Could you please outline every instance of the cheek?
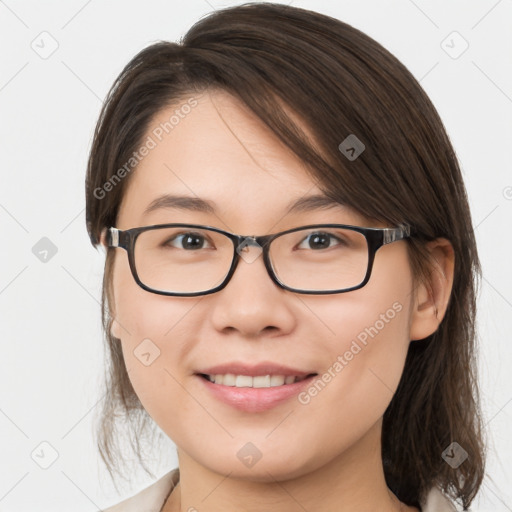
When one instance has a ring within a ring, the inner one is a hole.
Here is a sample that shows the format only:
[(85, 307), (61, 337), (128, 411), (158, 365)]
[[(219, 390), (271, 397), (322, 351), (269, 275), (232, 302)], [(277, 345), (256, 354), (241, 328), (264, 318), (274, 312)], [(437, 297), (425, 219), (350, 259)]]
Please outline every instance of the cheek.
[[(365, 296), (364, 305), (356, 301), (348, 306), (334, 307), (330, 304), (328, 310), (322, 309), (322, 320), (326, 328), (324, 336), (318, 337), (323, 350), (326, 355), (323, 359), (323, 382), (329, 383), (326, 387), (350, 386), (352, 395), (361, 388), (367, 390), (370, 385), (380, 386), (394, 390), (399, 380), (409, 345), (408, 331), (409, 327), (410, 305), (403, 296), (400, 300), (384, 301), (376, 300), (374, 304), (370, 304), (371, 299)], [(313, 311), (313, 305), (308, 308)]]
[(409, 312), (405, 304), (396, 304), (395, 309), (385, 307), (382, 312), (386, 317), (388, 323), (379, 316), (368, 315), (368, 310), (363, 312), (355, 310), (351, 314), (345, 313), (337, 316), (337, 323), (333, 324), (338, 334), (333, 342), (321, 344), (328, 355), (325, 359), (325, 366), (316, 381), (299, 396), (299, 409), (296, 416), (306, 423), (304, 429), (307, 442), (312, 443), (318, 461), (332, 457), (332, 453), (341, 453), (362, 438), (380, 419), (388, 406), (399, 383), (407, 351), (407, 317)]
[(314, 382), (299, 398), (308, 418), (325, 418), (322, 433), (336, 443), (349, 444), (357, 439), (377, 422), (384, 413), (394, 394), (401, 378), (409, 344), (409, 328), (411, 312), (410, 294), (412, 282), (410, 273), (405, 271), (408, 267), (405, 258), (402, 275), (398, 278), (394, 272), (389, 272), (382, 257), (381, 265), (377, 264), (367, 286), (346, 296), (341, 295), (335, 300), (305, 298), (307, 307), (321, 322), (315, 322), (316, 336), (325, 354), (322, 371)]
[(140, 287), (135, 281), (130, 270), (126, 254), (115, 262), (113, 274), (113, 285), (115, 308), (116, 331), (124, 343), (135, 345), (147, 338), (161, 343), (170, 338), (180, 329), (180, 323), (197, 302), (198, 298), (183, 298), (169, 297), (148, 292)]
[[(120, 339), (124, 360), (130, 381), (143, 406), (154, 419), (158, 410), (162, 408), (161, 402), (168, 400), (169, 396), (180, 396), (180, 388), (173, 376), (178, 380), (182, 380), (179, 364), (191, 349), (185, 340), (190, 338), (191, 326), (188, 321), (190, 312), (198, 302), (198, 298), (177, 298), (162, 296), (145, 291), (134, 281), (126, 257), (117, 260), (113, 275), (113, 292), (115, 303), (115, 319), (113, 327), (113, 335)], [(172, 343), (172, 351), (168, 350)]]

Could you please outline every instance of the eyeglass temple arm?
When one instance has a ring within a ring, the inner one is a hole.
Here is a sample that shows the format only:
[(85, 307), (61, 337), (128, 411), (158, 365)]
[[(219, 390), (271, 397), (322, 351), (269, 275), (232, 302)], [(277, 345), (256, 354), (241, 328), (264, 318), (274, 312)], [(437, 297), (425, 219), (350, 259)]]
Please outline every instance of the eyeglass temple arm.
[(110, 227), (107, 231), (106, 239), (108, 247), (119, 247), (119, 231), (118, 229), (114, 227)]
[(388, 244), (397, 240), (403, 239), (409, 236), (411, 232), (410, 226), (405, 224), (399, 226), (395, 228), (386, 228), (383, 232), (383, 244)]

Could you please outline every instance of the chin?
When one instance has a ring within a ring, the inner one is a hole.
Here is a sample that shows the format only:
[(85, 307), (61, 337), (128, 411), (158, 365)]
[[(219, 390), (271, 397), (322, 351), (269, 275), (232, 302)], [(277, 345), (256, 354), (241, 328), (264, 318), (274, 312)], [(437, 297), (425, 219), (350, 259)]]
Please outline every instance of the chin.
[(219, 454), (211, 460), (198, 460), (198, 463), (212, 471), (224, 476), (228, 474), (230, 478), (248, 481), (266, 483), (271, 483), (277, 481), (284, 481), (298, 478), (307, 474), (321, 466), (322, 462), (314, 459), (314, 455), (310, 458), (304, 457), (304, 453), (299, 461), (296, 445), (289, 447), (289, 455), (284, 455), (282, 450), (272, 450), (271, 454), (265, 455), (265, 451), (258, 451), (248, 443), (240, 448), (234, 459), (229, 459)]

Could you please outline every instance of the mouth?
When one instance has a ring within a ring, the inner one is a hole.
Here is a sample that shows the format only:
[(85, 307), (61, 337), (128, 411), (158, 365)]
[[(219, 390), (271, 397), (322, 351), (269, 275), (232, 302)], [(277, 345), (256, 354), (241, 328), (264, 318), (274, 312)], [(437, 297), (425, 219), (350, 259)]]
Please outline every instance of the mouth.
[(307, 372), (271, 363), (262, 363), (254, 366), (238, 363), (232, 363), (213, 367), (196, 372), (195, 375), (203, 385), (208, 397), (245, 413), (259, 413), (276, 407), (289, 401), (309, 385), (319, 373), (313, 372)]
[(269, 375), (271, 374), (254, 376), (239, 374), (238, 375), (229, 373), (223, 374), (208, 374), (198, 373), (197, 375), (210, 382), (219, 385), (240, 388), (268, 388), (279, 387), (296, 383), (317, 375), (317, 373), (311, 373), (304, 376), (292, 375)]

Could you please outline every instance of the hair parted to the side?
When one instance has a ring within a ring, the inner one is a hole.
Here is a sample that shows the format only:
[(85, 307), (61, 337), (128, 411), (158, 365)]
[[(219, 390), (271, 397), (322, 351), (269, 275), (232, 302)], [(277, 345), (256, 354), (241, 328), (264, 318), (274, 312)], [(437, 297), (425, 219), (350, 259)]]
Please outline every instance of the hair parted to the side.
[[(305, 164), (312, 177), (327, 195), (365, 215), (393, 226), (405, 222), (413, 227), (413, 237), (406, 241), (415, 281), (427, 282), (434, 267), (424, 248), (427, 242), (441, 236), (453, 244), (455, 256), (454, 282), (448, 309), (437, 331), (426, 339), (411, 343), (400, 385), (383, 417), (382, 454), (387, 485), (404, 502), (415, 507), (431, 486), (436, 485), (468, 508), (483, 480), (485, 454), (476, 369), (476, 298), (481, 272), (466, 192), (456, 155), (436, 109), (409, 70), (376, 41), (346, 23), (318, 13), (284, 5), (256, 2), (213, 12), (196, 23), (179, 43), (159, 42), (140, 51), (122, 71), (108, 94), (95, 130), (86, 177), (86, 225), (93, 245), (98, 245), (101, 230), (116, 223), (119, 208), (130, 174), (102, 195), (98, 194), (140, 145), (154, 116), (167, 106), (180, 104), (208, 89), (223, 89), (244, 102)], [(111, 475), (124, 462), (116, 446), (116, 426), (120, 418), (135, 425), (131, 444), (145, 470), (138, 440), (151, 422), (139, 401), (128, 378), (119, 341), (111, 335), (112, 313), (115, 309), (111, 291), (112, 264), (115, 249), (107, 249), (102, 298), (103, 323), (107, 344), (106, 394), (98, 428), (100, 453)], [(355, 161), (349, 161), (338, 149), (339, 144), (350, 134), (355, 134), (367, 147)], [(454, 441), (468, 452), (468, 459), (455, 470), (440, 455)], [(313, 142), (287, 114), (288, 109), (299, 117), (315, 137)]]

